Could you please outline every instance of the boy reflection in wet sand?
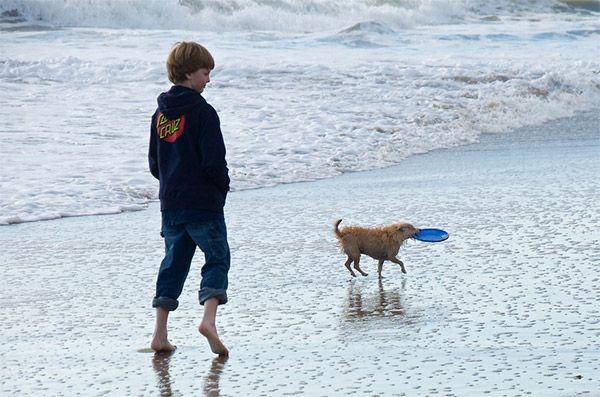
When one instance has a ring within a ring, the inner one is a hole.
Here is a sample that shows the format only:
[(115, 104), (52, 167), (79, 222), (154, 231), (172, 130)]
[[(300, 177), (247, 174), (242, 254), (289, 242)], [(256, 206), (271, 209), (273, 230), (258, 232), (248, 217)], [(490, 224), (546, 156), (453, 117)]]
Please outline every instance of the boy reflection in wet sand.
[(220, 389), (219, 384), (220, 376), (223, 371), (226, 362), (228, 358), (227, 356), (218, 356), (213, 359), (211, 367), (209, 372), (205, 380), (204, 385), (204, 395), (207, 397), (220, 397)]
[[(170, 361), (174, 351), (167, 351), (169, 352), (156, 353), (153, 358), (153, 368), (156, 374), (157, 378), (159, 392), (161, 397), (170, 397), (173, 395), (169, 370)], [(217, 356), (212, 361), (211, 366), (204, 383), (204, 395), (208, 397), (219, 397), (220, 393), (219, 380), (228, 358), (227, 356)]]
[(173, 351), (161, 353), (156, 353), (153, 357), (153, 368), (157, 376), (159, 393), (161, 397), (171, 397), (172, 395), (171, 383), (169, 371), (169, 365), (170, 361)]

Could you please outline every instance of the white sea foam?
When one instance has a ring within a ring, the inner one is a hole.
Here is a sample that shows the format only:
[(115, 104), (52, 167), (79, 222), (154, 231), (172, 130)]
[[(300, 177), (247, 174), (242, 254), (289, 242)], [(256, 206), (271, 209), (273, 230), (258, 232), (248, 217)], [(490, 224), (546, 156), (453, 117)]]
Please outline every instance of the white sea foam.
[(348, 20), (375, 20), (388, 22), (397, 27), (406, 27), (421, 24), (434, 24), (450, 22), (462, 17), (467, 12), (464, 0), (388, 1), (376, 2), (355, 0), (345, 1), (317, 0), (303, 0), (299, 1), (281, 0), (129, 0), (103, 1), (65, 0), (4, 0), (3, 10), (18, 10), (19, 16), (13, 16), (14, 20), (24, 20), (57, 26), (158, 29), (169, 29), (176, 28), (190, 30), (214, 31), (265, 30), (302, 32), (345, 27)]
[(221, 116), (234, 190), (247, 189), (334, 176), (346, 172), (386, 167), (414, 154), (476, 141), (482, 133), (502, 133), (526, 124), (533, 124), (600, 107), (599, 13), (553, 1), (488, 3), (473, 1), (235, 1), (160, 1), (6, 0), (0, 6), (0, 118), (0, 155), (5, 166), (0, 174), (0, 224), (141, 209), (156, 196), (157, 183), (147, 172), (146, 157), (150, 115), (154, 112), (156, 95), (169, 88), (164, 69), (165, 55), (176, 40), (196, 40), (209, 47), (218, 63), (204, 95)]

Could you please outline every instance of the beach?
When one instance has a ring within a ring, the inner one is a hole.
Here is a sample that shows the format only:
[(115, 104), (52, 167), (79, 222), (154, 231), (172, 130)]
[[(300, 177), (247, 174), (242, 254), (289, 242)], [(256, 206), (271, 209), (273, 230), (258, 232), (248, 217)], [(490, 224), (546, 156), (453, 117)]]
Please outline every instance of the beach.
[[(95, 2), (84, 0), (3, 0), (0, 7), (0, 156), (5, 166), (0, 174), (0, 263), (4, 272), (2, 295), (7, 308), (0, 322), (0, 394), (19, 396), (190, 396), (349, 396), (600, 396), (599, 182), (600, 160), (600, 10), (598, 1), (552, 0), (385, 0), (126, 0)], [(203, 256), (197, 253), (177, 310), (169, 316), (170, 339), (178, 348), (172, 355), (155, 354), (149, 348), (155, 315), (151, 305), (157, 271), (163, 256), (157, 182), (149, 173), (147, 159), (150, 118), (156, 107), (156, 96), (170, 88), (164, 61), (174, 42), (197, 41), (211, 51), (216, 63), (203, 95), (219, 114), (232, 183), (225, 210), (232, 256), (228, 303), (219, 309), (217, 328), (231, 357), (215, 358), (197, 328), (203, 308), (196, 302)], [(388, 261), (379, 280), (375, 260), (363, 257), (360, 264), (367, 277), (351, 277), (332, 231), (333, 222), (342, 217), (342, 225), (376, 226), (399, 222), (446, 230), (451, 237), (442, 243), (407, 242), (398, 253), (408, 273)]]
[[(172, 355), (156, 354), (148, 350), (155, 315), (151, 305), (156, 274), (163, 252), (158, 204), (152, 201), (146, 210), (117, 214), (74, 217), (1, 226), (4, 312), (2, 319), (0, 392), (4, 395), (236, 396), (240, 395), (381, 396), (600, 396), (600, 223), (598, 212), (600, 157), (600, 118), (593, 112), (518, 129), (511, 133), (481, 135), (476, 143), (415, 155), (391, 167), (320, 180), (230, 193), (225, 210), (232, 256), (228, 304), (219, 308), (217, 328), (231, 355), (228, 359), (216, 358), (197, 329), (202, 311), (197, 301), (202, 253), (197, 253), (177, 310), (169, 317), (170, 339), (178, 348)], [(433, 227), (446, 230), (451, 238), (441, 243), (408, 242), (399, 250), (408, 274), (389, 262), (384, 263), (382, 280), (377, 278), (376, 261), (365, 257), (360, 262), (368, 277), (351, 277), (331, 231), (333, 222), (341, 217), (344, 225), (376, 226), (405, 220), (420, 228)]]

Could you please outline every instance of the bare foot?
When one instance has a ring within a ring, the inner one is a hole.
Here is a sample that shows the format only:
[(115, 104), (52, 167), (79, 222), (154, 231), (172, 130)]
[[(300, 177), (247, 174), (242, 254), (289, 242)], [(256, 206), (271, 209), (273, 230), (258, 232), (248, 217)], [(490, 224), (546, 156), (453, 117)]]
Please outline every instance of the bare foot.
[(203, 322), (199, 325), (198, 329), (201, 334), (206, 337), (210, 346), (212, 352), (221, 356), (228, 356), (229, 353), (226, 347), (223, 345), (218, 336), (215, 324), (207, 324)]
[(157, 352), (171, 352), (175, 350), (177, 347), (173, 345), (168, 341), (166, 337), (160, 337), (156, 335), (154, 335), (150, 345), (151, 349)]

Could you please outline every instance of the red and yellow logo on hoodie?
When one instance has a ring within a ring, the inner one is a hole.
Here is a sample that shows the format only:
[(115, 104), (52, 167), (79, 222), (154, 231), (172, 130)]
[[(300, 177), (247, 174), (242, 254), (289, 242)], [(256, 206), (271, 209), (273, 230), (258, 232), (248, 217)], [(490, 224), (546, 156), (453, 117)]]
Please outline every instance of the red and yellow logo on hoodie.
[(167, 142), (173, 142), (180, 137), (183, 131), (185, 124), (185, 114), (176, 119), (168, 120), (163, 114), (159, 112), (157, 119), (157, 131), (159, 138)]

